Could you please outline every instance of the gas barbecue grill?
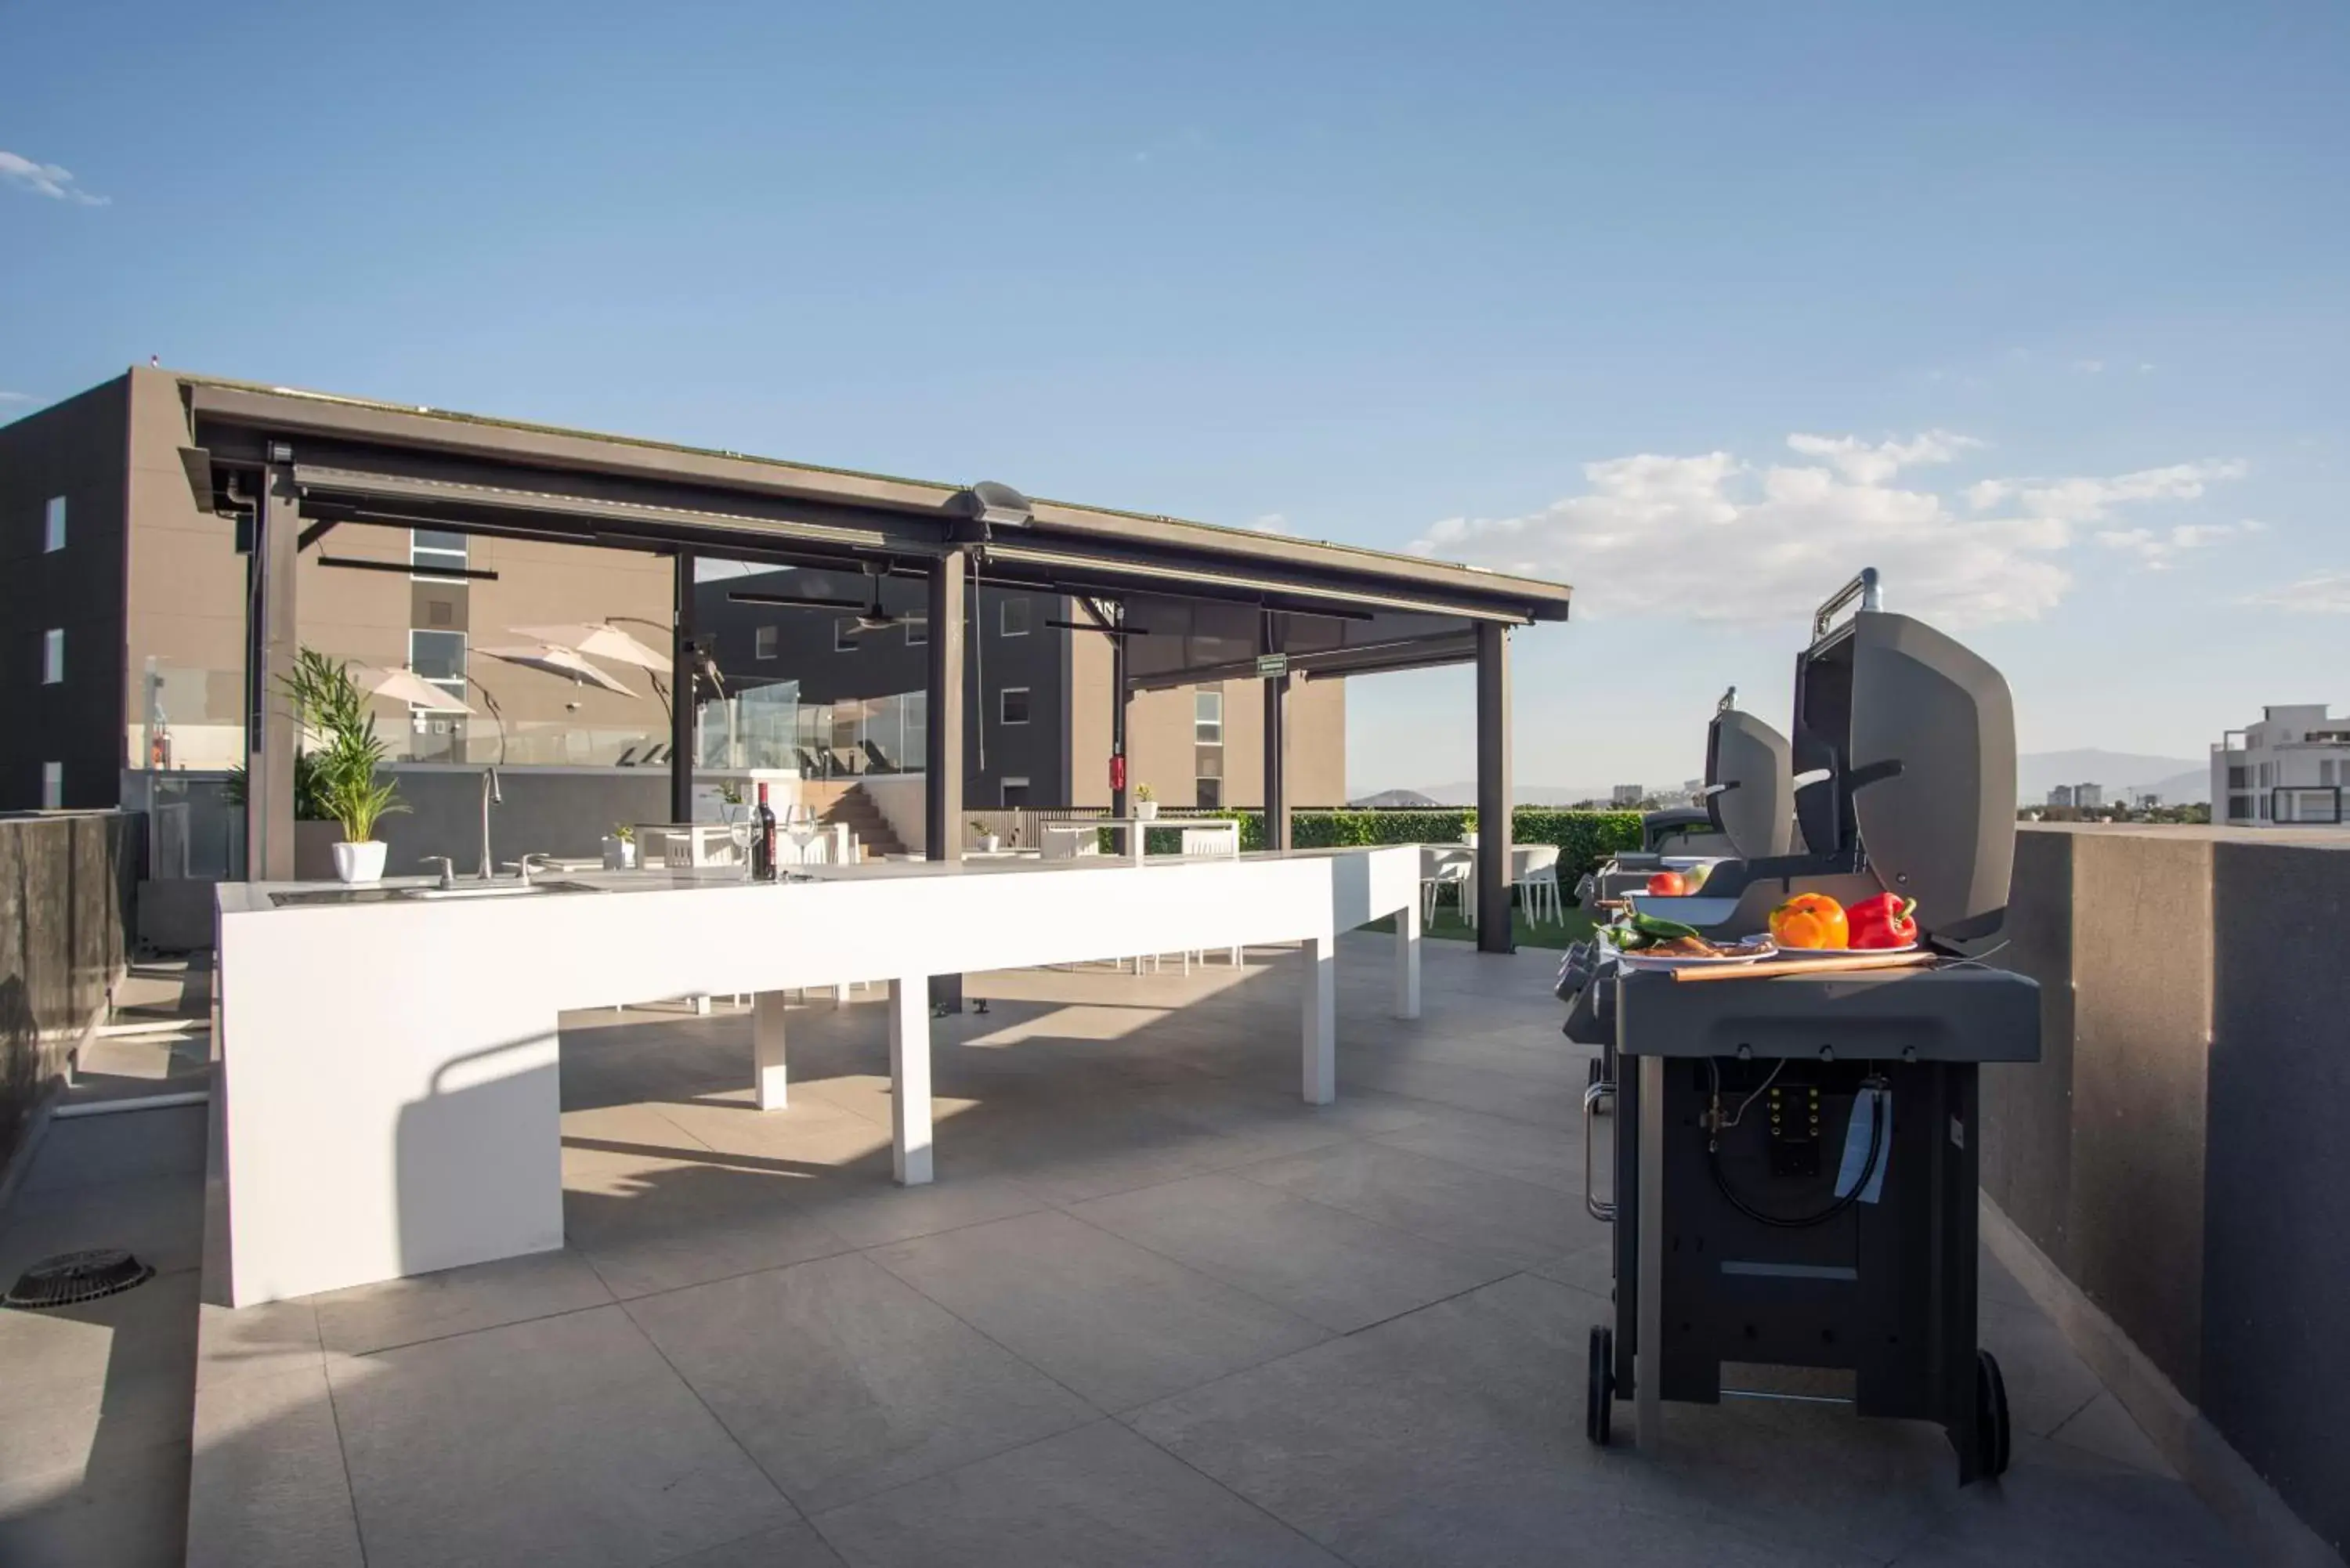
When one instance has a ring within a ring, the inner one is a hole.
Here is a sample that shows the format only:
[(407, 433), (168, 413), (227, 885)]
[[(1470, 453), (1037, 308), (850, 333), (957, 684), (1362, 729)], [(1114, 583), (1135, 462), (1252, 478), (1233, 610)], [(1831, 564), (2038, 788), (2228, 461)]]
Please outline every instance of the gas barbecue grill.
[[(1803, 847), (1718, 865), (1701, 891), (1720, 905), (1708, 934), (1732, 937), (1762, 929), (1773, 906), (1796, 892), (1827, 892), (1846, 904), (1886, 889), (1909, 898), (1939, 960), (1930, 967), (1773, 976), (1767, 962), (1736, 978), (1693, 984), (1678, 972), (1627, 972), (1603, 953), (1570, 998), (1570, 1035), (1611, 1045), (1617, 1064), (1586, 1094), (1586, 1115), (1615, 1100), (1614, 1201), (1586, 1192), (1587, 1206), (1614, 1225), (1615, 1322), (1592, 1330), (1586, 1435), (1608, 1442), (1617, 1397), (1633, 1400), (1639, 1442), (1657, 1441), (1662, 1400), (1712, 1404), (1725, 1397), (1825, 1397), (1742, 1386), (1797, 1368), (1839, 1376), (1859, 1414), (1936, 1420), (1952, 1438), (1961, 1485), (2004, 1470), (2010, 1422), (1998, 1365), (1976, 1345), (1978, 1064), (2039, 1059), (2038, 988), (2031, 980), (1966, 961), (2000, 929), (2012, 865), (2015, 781), (2012, 701), (1997, 670), (1929, 626), (1881, 609), (1872, 570), (1823, 606), (1797, 666), (1793, 763), (1805, 770), (1794, 799)], [(1708, 771), (1755, 768), (1715, 803), (1775, 774), (1767, 727), (1741, 722), (1737, 744), (1754, 739), (1761, 760), (1722, 763), (1724, 731), (1718, 716)]]

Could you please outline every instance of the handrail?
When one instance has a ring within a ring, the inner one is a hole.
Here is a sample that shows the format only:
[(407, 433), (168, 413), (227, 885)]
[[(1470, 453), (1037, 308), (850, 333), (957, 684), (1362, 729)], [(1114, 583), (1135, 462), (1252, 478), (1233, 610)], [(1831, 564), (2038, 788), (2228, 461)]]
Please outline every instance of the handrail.
[(1812, 636), (1815, 641), (1825, 636), (1836, 614), (1857, 597), (1862, 610), (1874, 612), (1882, 608), (1877, 568), (1864, 567), (1856, 577), (1841, 588), (1819, 607), (1814, 616)]

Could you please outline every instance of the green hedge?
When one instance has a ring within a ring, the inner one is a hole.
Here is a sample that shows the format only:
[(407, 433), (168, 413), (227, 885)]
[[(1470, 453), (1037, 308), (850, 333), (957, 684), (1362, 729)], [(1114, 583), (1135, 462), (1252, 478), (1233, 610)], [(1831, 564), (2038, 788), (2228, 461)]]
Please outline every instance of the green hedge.
[[(1439, 845), (1457, 843), (1478, 821), (1474, 808), (1440, 808), (1425, 810), (1299, 810), (1292, 813), (1292, 840), (1298, 848), (1344, 847), (1418, 843)], [(1571, 811), (1521, 806), (1513, 813), (1513, 841), (1519, 845), (1551, 844), (1560, 847), (1559, 877), (1568, 885), (1618, 851), (1641, 847), (1641, 813)], [(1241, 823), (1243, 850), (1263, 848), (1263, 815), (1251, 810), (1190, 813), (1188, 820), (1226, 818)], [(1177, 851), (1181, 818), (1170, 818), (1170, 826), (1146, 830), (1151, 854)], [(1116, 852), (1115, 836), (1106, 830), (1102, 836), (1103, 853)]]

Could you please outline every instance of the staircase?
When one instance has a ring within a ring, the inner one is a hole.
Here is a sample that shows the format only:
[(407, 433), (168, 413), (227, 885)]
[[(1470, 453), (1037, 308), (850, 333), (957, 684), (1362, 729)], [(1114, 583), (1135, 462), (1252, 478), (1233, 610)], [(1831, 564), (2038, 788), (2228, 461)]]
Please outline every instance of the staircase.
[(889, 824), (860, 784), (850, 784), (827, 804), (818, 805), (818, 820), (827, 826), (845, 823), (861, 847), (864, 859), (874, 859), (908, 853), (907, 847), (892, 830)]

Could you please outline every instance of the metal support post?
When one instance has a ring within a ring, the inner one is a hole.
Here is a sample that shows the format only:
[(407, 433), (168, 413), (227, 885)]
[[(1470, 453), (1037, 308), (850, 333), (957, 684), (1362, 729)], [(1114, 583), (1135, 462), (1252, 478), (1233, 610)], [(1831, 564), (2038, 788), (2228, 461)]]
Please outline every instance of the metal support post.
[(1511, 916), (1509, 876), (1512, 861), (1510, 694), (1507, 631), (1500, 623), (1480, 622), (1476, 633), (1477, 791), (1478, 818), (1476, 860), (1478, 943), (1481, 951), (1507, 954), (1515, 950)]
[(255, 577), (252, 635), (255, 683), (255, 722), (249, 743), (247, 811), (248, 877), (257, 880), (289, 881), (295, 879), (296, 756), (301, 735), (284, 687), (294, 669), (298, 642), (296, 567), (300, 529), (298, 492), (293, 476), (290, 449), (272, 442), (255, 520), (257, 526), (251, 566)]

